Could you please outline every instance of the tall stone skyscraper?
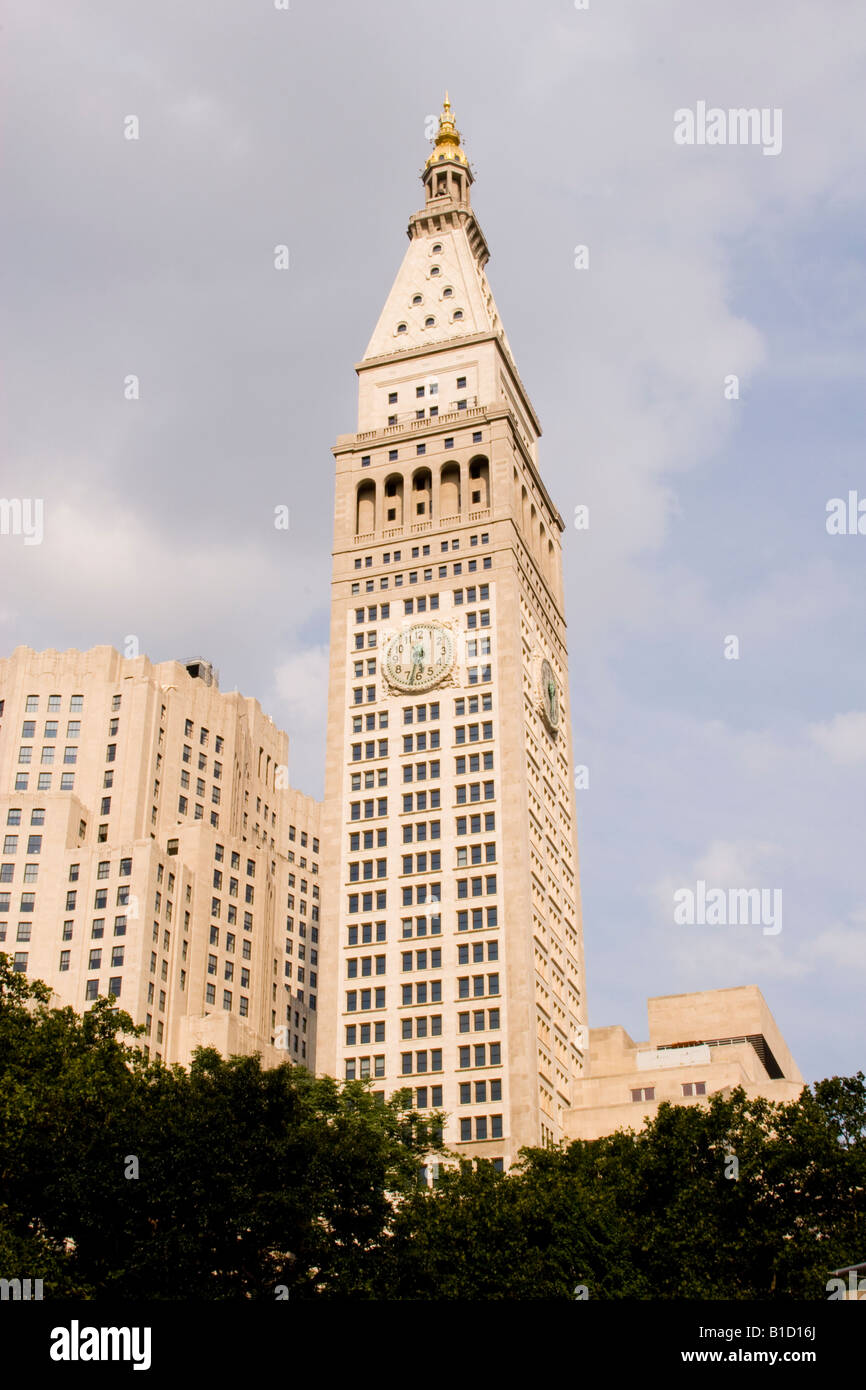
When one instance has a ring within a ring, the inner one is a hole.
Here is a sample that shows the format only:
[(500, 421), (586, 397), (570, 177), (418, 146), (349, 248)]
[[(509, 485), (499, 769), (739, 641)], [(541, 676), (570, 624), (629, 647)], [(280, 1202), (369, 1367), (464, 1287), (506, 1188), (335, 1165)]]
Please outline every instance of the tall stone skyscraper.
[(455, 1151), (509, 1165), (522, 1145), (558, 1141), (583, 1065), (585, 1002), (560, 539), (564, 524), (538, 472), (539, 424), (518, 372), (484, 272), (489, 249), (469, 201), (473, 178), (447, 98), (424, 174), (425, 205), (409, 219), (409, 246), (361, 363), (357, 432), (337, 438), (327, 770), (323, 835), (326, 880), (333, 888), (331, 928), (322, 944), (317, 1058), (319, 1070), (343, 1077), (370, 1077), (385, 1095), (409, 1086), (418, 1108), (440, 1107), (450, 1115), (444, 1138)]

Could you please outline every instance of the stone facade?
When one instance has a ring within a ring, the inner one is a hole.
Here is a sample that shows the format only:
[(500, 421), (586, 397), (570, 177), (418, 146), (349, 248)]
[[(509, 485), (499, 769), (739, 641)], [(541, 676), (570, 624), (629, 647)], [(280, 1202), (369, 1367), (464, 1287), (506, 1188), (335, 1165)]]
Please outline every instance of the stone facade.
[(5, 844), (0, 869), (0, 948), (12, 955), (18, 968), (51, 984), (58, 1000), (81, 1012), (94, 997), (109, 994), (147, 1030), (144, 1045), (166, 1061), (188, 1063), (193, 1047), (210, 1043), (226, 1053), (260, 1051), (267, 1062), (293, 1059), (314, 1066), (319, 902), (318, 848), (320, 804), (287, 786), (288, 739), (252, 699), (222, 692), (206, 661), (152, 663), (144, 656), (127, 659), (108, 646), (84, 652), (19, 649), (0, 663), (0, 809)]

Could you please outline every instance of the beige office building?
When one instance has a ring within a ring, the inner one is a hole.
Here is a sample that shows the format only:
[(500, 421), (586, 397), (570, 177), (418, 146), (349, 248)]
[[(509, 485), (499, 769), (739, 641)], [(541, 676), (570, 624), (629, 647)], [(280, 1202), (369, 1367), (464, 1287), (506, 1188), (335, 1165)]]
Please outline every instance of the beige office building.
[(441, 1107), (450, 1115), (445, 1138), (458, 1153), (510, 1162), (521, 1145), (559, 1141), (582, 1069), (583, 961), (561, 557), (562, 520), (542, 481), (538, 460), (539, 424), (517, 369), (484, 272), (489, 250), (470, 203), (471, 172), (447, 101), (423, 176), (425, 203), (409, 220), (409, 247), (360, 364), (357, 431), (337, 440), (328, 744), (323, 845), (328, 883), (333, 885), (332, 926), (323, 945), (317, 1066), (340, 1077), (371, 1077), (384, 1094), (410, 1086), (418, 1108)]
[(214, 1045), (225, 1054), (260, 1051), (268, 1064), (290, 1059), (312, 1067), (314, 1059), (320, 905), (319, 852), (320, 804), (287, 786), (288, 739), (253, 699), (220, 691), (213, 669), (204, 661), (151, 663), (144, 655), (128, 659), (110, 647), (60, 652), (20, 648), (0, 663), (0, 818), (4, 839), (0, 873), (0, 948), (12, 956), (17, 968), (49, 983), (60, 1001), (82, 1012), (96, 997), (111, 993), (135, 1021), (146, 1025), (145, 1045), (154, 1056), (187, 1064), (195, 1045)]
[(760, 991), (755, 985), (648, 999), (649, 1041), (636, 1043), (621, 1025), (590, 1029), (587, 1074), (576, 1095), (575, 1105), (565, 1120), (568, 1138), (592, 1140), (620, 1129), (639, 1129), (656, 1116), (660, 1104), (703, 1105), (715, 1093), (727, 1094), (741, 1085), (748, 1096), (787, 1102), (797, 1099), (805, 1082)]

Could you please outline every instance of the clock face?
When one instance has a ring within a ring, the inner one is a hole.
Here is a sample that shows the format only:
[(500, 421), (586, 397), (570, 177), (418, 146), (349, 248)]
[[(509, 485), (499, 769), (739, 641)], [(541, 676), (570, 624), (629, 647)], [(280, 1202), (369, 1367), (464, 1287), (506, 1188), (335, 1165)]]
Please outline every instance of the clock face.
[(540, 676), (542, 711), (549, 727), (554, 733), (558, 729), (560, 721), (560, 706), (558, 689), (551, 664), (548, 659), (543, 659)]
[(393, 686), (404, 691), (426, 690), (436, 685), (451, 671), (455, 657), (453, 635), (449, 629), (436, 622), (410, 624), (392, 636), (385, 651), (384, 664), (386, 677)]

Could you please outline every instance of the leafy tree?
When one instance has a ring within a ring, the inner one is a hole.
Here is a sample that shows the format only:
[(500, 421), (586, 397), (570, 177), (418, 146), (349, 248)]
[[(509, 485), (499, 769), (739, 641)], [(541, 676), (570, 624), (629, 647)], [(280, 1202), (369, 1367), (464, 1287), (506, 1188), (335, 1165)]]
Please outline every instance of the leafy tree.
[(46, 1292), (131, 1298), (273, 1298), (278, 1285), (293, 1297), (364, 1297), (395, 1197), (417, 1185), (422, 1155), (434, 1145), (437, 1117), (426, 1123), (410, 1113), (406, 1091), (381, 1106), (362, 1082), (342, 1086), (289, 1065), (263, 1071), (258, 1057), (222, 1058), (215, 1050), (199, 1049), (189, 1070), (148, 1061), (120, 1035), (140, 1032), (127, 1016), (101, 1000), (81, 1019), (70, 1009), (51, 1009), (49, 989), (14, 972), (7, 957), (0, 955), (0, 1167), (4, 1205), (0, 1213), (0, 1251), (9, 1274), (45, 1278)]
[(662, 1105), (646, 1129), (547, 1149), (524, 1150), (521, 1165), (505, 1178), (486, 1165), (462, 1165), (431, 1190), (416, 1191), (397, 1211), (386, 1258), (380, 1266), (379, 1295), (407, 1299), (572, 1299), (576, 1297), (667, 1299), (796, 1299), (825, 1297), (828, 1270), (861, 1257), (866, 1245), (866, 1086), (862, 1074), (854, 1078), (823, 1081), (786, 1106), (746, 1097), (742, 1089), (711, 1097), (708, 1107)]
[(104, 999), (82, 1016), (51, 1006), (48, 986), (25, 979), (0, 953), (0, 1275), (43, 1279), (47, 1296), (169, 1299), (312, 1298), (431, 1300), (718, 1299), (824, 1299), (829, 1270), (862, 1259), (866, 1246), (866, 1081), (863, 1075), (821, 1081), (786, 1106), (747, 1097), (742, 1090), (712, 1096), (707, 1106), (662, 1106), (645, 1130), (525, 1152), (511, 1174), (457, 1160), (431, 1189), (420, 1180), (422, 1158), (436, 1148), (441, 1116), (419, 1118), (406, 1091), (379, 1105), (366, 1083), (339, 1083), (288, 1065), (264, 1071), (257, 1056), (224, 1059), (213, 1049), (199, 1049), (189, 1069), (148, 1061), (133, 1040), (142, 1030)]

